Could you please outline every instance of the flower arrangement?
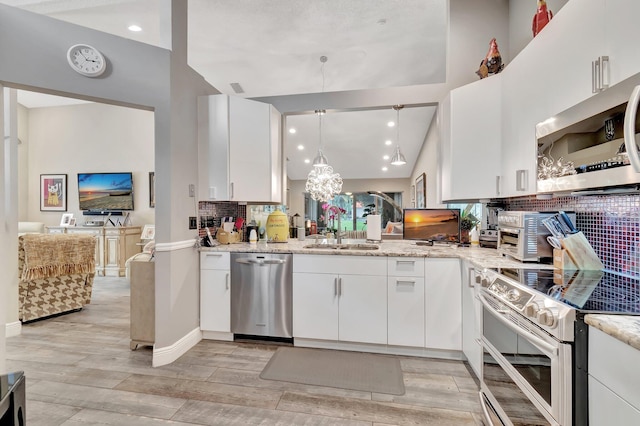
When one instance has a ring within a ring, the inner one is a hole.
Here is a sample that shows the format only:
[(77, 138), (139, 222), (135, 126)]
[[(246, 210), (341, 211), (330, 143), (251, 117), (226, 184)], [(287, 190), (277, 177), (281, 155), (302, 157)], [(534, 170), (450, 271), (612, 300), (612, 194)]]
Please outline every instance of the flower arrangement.
[[(334, 220), (338, 218), (338, 214), (333, 210), (328, 209), (333, 206), (325, 202), (321, 207), (325, 214), (320, 215), (319, 219), (326, 223), (328, 230), (334, 231), (336, 230), (334, 226)], [(346, 214), (346, 209), (336, 206), (341, 215)], [(328, 226), (329, 222), (331, 222), (331, 227)]]

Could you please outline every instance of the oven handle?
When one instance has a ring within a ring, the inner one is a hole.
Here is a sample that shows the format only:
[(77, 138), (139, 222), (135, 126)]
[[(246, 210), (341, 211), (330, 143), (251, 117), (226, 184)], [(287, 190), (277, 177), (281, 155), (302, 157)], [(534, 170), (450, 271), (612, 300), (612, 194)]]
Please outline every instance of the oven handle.
[(479, 397), (484, 417), (485, 422), (490, 426), (495, 426), (495, 425), (491, 419), (491, 417), (488, 410), (486, 398), (484, 395), (482, 391), (479, 392)]
[(478, 295), (483, 306), (491, 312), (499, 320), (506, 326), (518, 334), (524, 335), (528, 341), (551, 358), (555, 358), (558, 353), (558, 348), (546, 342), (528, 330), (518, 327), (504, 318), (501, 313), (489, 305), (485, 297), (481, 294)]

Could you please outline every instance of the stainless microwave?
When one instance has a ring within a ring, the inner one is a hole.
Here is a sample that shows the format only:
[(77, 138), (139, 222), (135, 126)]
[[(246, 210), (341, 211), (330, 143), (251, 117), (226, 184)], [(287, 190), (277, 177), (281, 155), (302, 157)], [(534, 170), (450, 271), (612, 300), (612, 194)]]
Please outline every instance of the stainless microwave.
[(639, 73), (538, 124), (535, 129), (538, 146), (538, 169), (537, 194), (563, 193), (575, 195), (605, 192), (636, 192), (640, 187), (640, 157), (638, 153), (638, 142), (640, 138), (636, 129), (640, 129), (640, 117), (637, 113), (640, 96), (640, 73)]

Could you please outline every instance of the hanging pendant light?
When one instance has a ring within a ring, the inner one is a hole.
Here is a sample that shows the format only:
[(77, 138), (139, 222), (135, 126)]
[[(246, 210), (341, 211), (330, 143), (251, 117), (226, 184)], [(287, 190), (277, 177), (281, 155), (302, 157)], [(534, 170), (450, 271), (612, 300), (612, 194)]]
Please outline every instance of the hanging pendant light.
[(313, 166), (315, 167), (328, 166), (328, 160), (324, 155), (322, 151), (322, 117), (325, 113), (325, 110), (315, 110), (315, 112), (319, 118), (319, 139), (318, 152), (316, 156), (313, 161)]
[[(307, 179), (305, 189), (311, 196), (315, 200), (325, 202), (332, 200), (335, 196), (341, 192), (343, 182), (339, 173), (334, 172), (322, 150), (322, 116), (327, 111), (320, 109), (315, 111), (319, 118), (319, 139), (318, 152), (313, 161), (313, 168), (309, 173)], [(324, 92), (324, 65), (328, 59), (325, 55), (320, 57), (323, 84), (322, 85), (322, 92)]]
[(391, 164), (397, 166), (406, 164), (406, 160), (403, 154), (401, 153), (399, 144), (400, 140), (400, 131), (399, 114), (400, 110), (405, 107), (402, 105), (396, 105), (392, 107), (397, 113), (396, 128), (397, 132), (396, 141), (396, 147), (393, 155), (391, 159)]

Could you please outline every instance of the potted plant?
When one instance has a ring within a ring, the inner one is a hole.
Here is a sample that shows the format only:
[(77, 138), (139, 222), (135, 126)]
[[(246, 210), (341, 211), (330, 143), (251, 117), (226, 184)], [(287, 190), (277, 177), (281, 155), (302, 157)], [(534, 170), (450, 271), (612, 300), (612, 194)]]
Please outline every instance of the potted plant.
[(478, 225), (480, 221), (476, 216), (471, 213), (472, 207), (473, 209), (473, 204), (468, 204), (465, 208), (461, 213), (460, 225), (461, 233), (460, 237), (461, 243), (469, 243), (469, 235), (470, 231)]

